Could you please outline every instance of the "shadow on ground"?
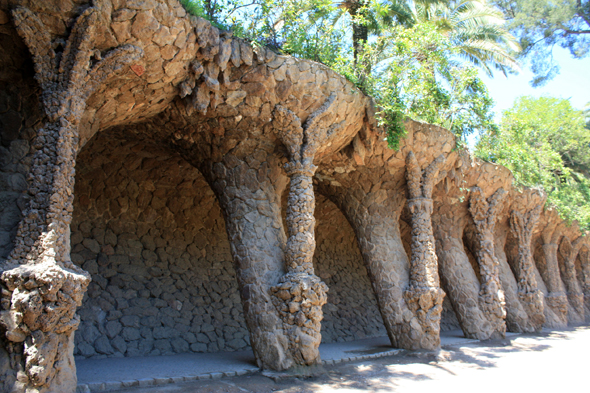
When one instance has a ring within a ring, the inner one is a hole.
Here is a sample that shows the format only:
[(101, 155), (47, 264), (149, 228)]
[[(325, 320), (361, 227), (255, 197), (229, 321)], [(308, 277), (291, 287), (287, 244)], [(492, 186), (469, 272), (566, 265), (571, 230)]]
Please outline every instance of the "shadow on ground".
[(280, 377), (266, 376), (259, 372), (251, 375), (217, 380), (198, 381), (180, 384), (149, 388), (120, 390), (121, 393), (198, 393), (218, 392), (235, 393), (252, 392), (261, 393), (280, 392), (284, 393), (307, 392), (326, 392), (333, 391), (346, 392), (413, 391), (406, 388), (413, 382), (429, 381), (437, 383), (440, 378), (459, 378), (471, 370), (493, 370), (507, 358), (532, 353), (547, 357), (550, 363), (552, 354), (551, 350), (580, 336), (585, 338), (590, 335), (590, 327), (580, 327), (558, 332), (544, 332), (538, 335), (523, 335), (510, 339), (497, 340), (446, 348), (438, 352), (405, 352), (399, 355), (322, 367), (318, 367), (309, 378), (282, 373)]

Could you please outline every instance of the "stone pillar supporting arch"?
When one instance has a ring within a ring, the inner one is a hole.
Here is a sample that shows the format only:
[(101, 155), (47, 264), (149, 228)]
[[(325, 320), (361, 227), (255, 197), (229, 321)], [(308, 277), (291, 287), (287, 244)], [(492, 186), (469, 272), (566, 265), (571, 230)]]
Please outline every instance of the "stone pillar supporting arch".
[(568, 300), (573, 310), (567, 314), (570, 322), (575, 323), (582, 323), (585, 319), (584, 294), (577, 277), (575, 262), (578, 257), (581, 248), (586, 240), (585, 236), (579, 236), (574, 242), (570, 243), (568, 239), (564, 237), (562, 241), (562, 247), (560, 247), (560, 253), (563, 259), (563, 264), (560, 265), (562, 275), (566, 287)]
[(420, 347), (426, 349), (435, 349), (440, 347), (440, 322), (442, 310), (442, 305), (445, 294), (440, 287), (440, 281), (438, 271), (438, 261), (436, 253), (431, 218), (433, 210), (432, 191), (434, 186), (441, 178), (440, 171), (446, 160), (442, 154), (423, 170), (420, 167), (413, 152), (407, 154), (407, 170), (406, 174), (409, 193), (408, 205), (411, 215), (412, 232), (410, 272), (410, 283), (404, 294), (404, 298), (409, 308), (415, 315), (417, 323), (412, 326), (420, 340)]
[(538, 222), (542, 207), (545, 201), (546, 196), (537, 190), (532, 190), (524, 193), (520, 196), (516, 198), (513, 209), (510, 214), (510, 229), (518, 244), (518, 254), (516, 264), (516, 272), (518, 283), (518, 296), (528, 315), (531, 324), (535, 331), (540, 331), (545, 323), (543, 293), (538, 289), (534, 263), (531, 250), (532, 244), (533, 233)]
[(121, 71), (125, 65), (142, 56), (142, 51), (134, 46), (122, 46), (102, 55), (94, 49), (94, 35), (98, 22), (98, 9), (94, 7), (87, 8), (77, 19), (61, 52), (57, 52), (48, 29), (36, 14), (24, 7), (16, 7), (12, 14), (17, 31), (31, 52), (35, 67), (35, 77), (41, 89), (41, 99), (47, 120), (36, 138), (32, 167), (29, 178), (30, 204), (19, 225), (14, 248), (3, 266), (1, 278), (3, 310), (0, 319), (0, 324), (5, 335), (14, 373), (0, 378), (15, 392), (25, 391), (48, 392), (73, 392), (77, 386), (73, 354), (73, 336), (79, 322), (76, 312), (90, 279), (88, 274), (70, 261), (69, 226), (72, 216), (74, 175), (80, 123), (89, 97), (108, 77)]
[(506, 309), (505, 296), (500, 281), (499, 262), (494, 253), (494, 231), (499, 212), (501, 212), (506, 192), (500, 187), (491, 197), (486, 200), (478, 186), (471, 189), (469, 209), (474, 222), (476, 245), (476, 258), (480, 269), (481, 283), (479, 295), (479, 306), (492, 326), (495, 335), (505, 336), (506, 328)]
[(465, 251), (465, 247), (462, 239), (468, 212), (464, 204), (460, 203), (448, 204), (435, 201), (435, 214), (433, 214), (433, 224), (436, 241), (436, 251), (438, 256), (440, 276), (463, 331), (466, 337), (484, 340), (492, 337), (495, 331), (492, 325), (479, 307), (479, 298), (480, 284), (478, 279)]
[(505, 218), (502, 227), (496, 226), (494, 241), (495, 255), (498, 260), (499, 264), (500, 279), (504, 292), (506, 304), (506, 323), (507, 331), (514, 332), (534, 332), (535, 330), (530, 321), (527, 313), (519, 297), (519, 292), (517, 280), (509, 264), (505, 249), (509, 232), (510, 232), (508, 224), (509, 220)]
[[(403, 292), (409, 282), (409, 261), (403, 246), (399, 226), (399, 219), (405, 200), (404, 196), (396, 190), (388, 190), (377, 187), (343, 186), (326, 185), (322, 182), (318, 185), (322, 193), (330, 198), (344, 214), (355, 232), (359, 246), (391, 345), (396, 348), (419, 349), (421, 338), (411, 326), (411, 322), (414, 317), (403, 298)], [(366, 178), (364, 173), (352, 173), (351, 178)]]
[(281, 278), (279, 284), (272, 288), (274, 303), (283, 322), (283, 327), (289, 340), (289, 349), (296, 364), (303, 365), (312, 365), (320, 362), (319, 347), (321, 335), (322, 306), (326, 303), (328, 287), (314, 274), (313, 259), (316, 244), (314, 235), (315, 219), (314, 215), (315, 203), (313, 184), (313, 176), (317, 168), (313, 162), (321, 143), (330, 135), (339, 129), (340, 124), (330, 125), (331, 115), (336, 97), (333, 93), (320, 108), (309, 116), (304, 125), (295, 113), (279, 105), (274, 110), (274, 126), (281, 140), (289, 152), (290, 160), (284, 167), (291, 180), (287, 204), (286, 221), (289, 236), (285, 253), (287, 273)]
[(540, 331), (545, 321), (545, 315), (543, 298), (543, 294), (537, 286), (536, 270), (531, 249), (533, 238), (533, 233), (538, 222), (546, 196), (538, 190), (527, 190), (515, 198), (512, 210), (510, 214), (510, 229), (518, 244), (518, 253), (515, 269), (518, 282), (518, 296), (528, 315), (531, 323), (535, 331)]
[(558, 319), (560, 327), (567, 327), (568, 319), (568, 301), (564, 286), (561, 278), (558, 260), (558, 254), (559, 242), (562, 236), (562, 223), (556, 224), (549, 223), (542, 233), (541, 237), (543, 242), (542, 249), (546, 262), (548, 276), (546, 285), (549, 292), (545, 299), (546, 303), (554, 312)]
[(279, 315), (273, 304), (271, 287), (278, 283), (284, 271), (284, 248), (286, 243), (280, 211), (281, 207), (280, 196), (288, 180), (280, 169), (280, 161), (263, 151), (249, 152), (260, 158), (267, 157), (264, 164), (248, 162), (231, 154), (225, 155), (222, 161), (217, 162), (205, 161), (198, 166), (219, 200), (223, 212), (238, 280), (245, 318), (250, 334), (250, 341), (258, 366), (264, 369), (284, 370), (294, 365), (288, 349), (289, 343), (283, 329)]

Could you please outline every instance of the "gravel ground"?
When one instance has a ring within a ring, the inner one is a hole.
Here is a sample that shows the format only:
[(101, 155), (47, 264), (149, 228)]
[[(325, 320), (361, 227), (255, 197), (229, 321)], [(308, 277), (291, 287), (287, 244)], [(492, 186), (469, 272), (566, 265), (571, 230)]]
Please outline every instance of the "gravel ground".
[(590, 374), (587, 357), (590, 350), (590, 327), (579, 327), (565, 331), (544, 332), (538, 335), (523, 335), (509, 339), (450, 347), (438, 353), (410, 352), (400, 355), (321, 367), (314, 370), (306, 376), (292, 372), (288, 374), (258, 373), (237, 377), (200, 381), (149, 388), (129, 388), (118, 392), (133, 393), (252, 392), (356, 392), (494, 392), (590, 392), (587, 378)]

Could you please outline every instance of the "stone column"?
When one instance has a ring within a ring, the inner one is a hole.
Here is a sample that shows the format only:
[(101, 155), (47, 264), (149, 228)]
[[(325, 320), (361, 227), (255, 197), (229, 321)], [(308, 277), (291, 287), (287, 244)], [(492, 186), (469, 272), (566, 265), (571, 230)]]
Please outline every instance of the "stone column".
[(500, 187), (487, 201), (482, 194), (482, 190), (478, 187), (474, 187), (471, 191), (469, 209), (475, 225), (476, 251), (475, 255), (480, 269), (481, 284), (479, 294), (479, 306), (492, 326), (496, 335), (505, 336), (506, 330), (506, 306), (504, 293), (500, 281), (499, 262), (495, 255), (494, 248), (494, 230), (497, 219), (498, 212), (501, 211), (506, 192)]
[(504, 292), (506, 304), (506, 319), (507, 331), (519, 333), (526, 332), (534, 332), (535, 328), (531, 324), (528, 315), (519, 298), (519, 291), (517, 281), (510, 267), (505, 251), (506, 242), (509, 231), (508, 227), (499, 228), (496, 226), (494, 242), (495, 254), (499, 264), (500, 279)]
[(568, 239), (564, 237), (559, 250), (563, 259), (563, 264), (560, 264), (560, 269), (567, 292), (566, 294), (571, 307), (568, 312), (568, 320), (572, 323), (582, 323), (584, 320), (584, 296), (576, 276), (575, 261), (578, 255), (579, 245), (584, 238), (579, 236), (574, 243), (570, 243)]
[(561, 237), (562, 230), (559, 226), (552, 231), (552, 228), (544, 230), (542, 237), (545, 243), (542, 247), (546, 262), (548, 279), (546, 285), (549, 292), (545, 299), (547, 304), (554, 312), (563, 326), (567, 326), (568, 318), (568, 302), (563, 283), (561, 279), (557, 253), (559, 248), (558, 244)]
[(412, 233), (410, 271), (410, 283), (404, 294), (404, 298), (409, 308), (416, 317), (412, 321), (412, 326), (419, 338), (421, 348), (433, 350), (440, 347), (440, 321), (442, 310), (442, 305), (445, 294), (440, 287), (440, 281), (438, 271), (438, 261), (435, 249), (435, 241), (432, 227), (431, 216), (433, 211), (432, 190), (439, 177), (440, 170), (446, 159), (442, 155), (435, 159), (425, 170), (421, 169), (413, 153), (409, 152), (406, 159), (407, 167), (406, 175), (409, 194), (408, 205), (411, 215)]
[(17, 7), (11, 12), (18, 32), (28, 47), (34, 60), (36, 79), (41, 89), (41, 99), (47, 120), (37, 136), (34, 146), (37, 150), (34, 155), (29, 181), (30, 204), (19, 225), (14, 248), (5, 264), (1, 268), (2, 306), (0, 325), (5, 336), (6, 349), (11, 359), (11, 370), (0, 378), (13, 392), (74, 392), (76, 388), (76, 375), (73, 354), (73, 336), (79, 322), (76, 312), (90, 279), (88, 274), (73, 264), (70, 259), (69, 228), (73, 207), (74, 170), (78, 140), (78, 128), (88, 98), (107, 77), (120, 71), (125, 65), (141, 56), (141, 50), (131, 46), (118, 48), (101, 57), (100, 52), (94, 50), (94, 33), (99, 13), (95, 7), (87, 8), (77, 20), (61, 53), (55, 51), (56, 46), (41, 19), (27, 8)]
[(466, 219), (467, 212), (463, 205), (459, 204), (448, 205), (440, 202), (435, 204), (435, 213), (432, 217), (436, 243), (436, 252), (438, 257), (441, 280), (454, 309), (465, 336), (482, 340), (489, 339), (495, 331), (492, 326), (478, 306), (480, 285), (478, 279), (466, 254), (462, 238)]
[(531, 247), (533, 232), (538, 221), (541, 210), (545, 199), (538, 193), (538, 197), (532, 201), (536, 204), (523, 211), (512, 210), (510, 218), (510, 227), (512, 234), (516, 239), (518, 246), (517, 266), (516, 270), (518, 283), (518, 296), (528, 315), (531, 324), (535, 331), (539, 332), (542, 328), (545, 321), (543, 294), (538, 288), (536, 279), (534, 262), (532, 256)]
[(283, 143), (288, 149), (290, 160), (285, 166), (286, 173), (291, 178), (286, 215), (288, 238), (285, 256), (286, 260), (287, 273), (281, 278), (280, 283), (272, 288), (274, 303), (278, 310), (283, 322), (283, 327), (289, 339), (289, 349), (296, 364), (303, 365), (312, 365), (320, 362), (319, 347), (321, 335), (322, 306), (326, 303), (328, 287), (314, 274), (313, 263), (313, 256), (316, 246), (314, 232), (315, 220), (314, 216), (315, 200), (312, 178), (317, 168), (313, 163), (316, 152), (325, 139), (335, 128), (328, 126), (330, 109), (336, 99), (333, 93), (322, 106), (308, 118), (304, 125), (292, 111), (277, 105), (274, 111), (274, 120), (273, 125)]
[(259, 157), (261, 161), (241, 159), (231, 154), (226, 154), (221, 162), (200, 164), (200, 169), (216, 194), (223, 212), (236, 271), (245, 318), (250, 334), (250, 341), (258, 366), (264, 369), (282, 370), (293, 366), (292, 358), (288, 350), (289, 344), (278, 313), (273, 304), (271, 287), (277, 284), (284, 272), (284, 249), (286, 241), (282, 224), (280, 196), (288, 180), (280, 168), (280, 162), (269, 153), (262, 150), (247, 153)]
[[(422, 336), (410, 321), (416, 317), (408, 308), (402, 293), (409, 283), (409, 261), (403, 246), (399, 226), (400, 215), (405, 201), (404, 195), (395, 189), (388, 190), (372, 188), (366, 193), (360, 185), (338, 187), (328, 186), (322, 183), (319, 187), (341, 210), (354, 230), (367, 271), (390, 342), (393, 347), (413, 350), (420, 349), (420, 340)], [(367, 178), (368, 173), (359, 173), (351, 176)]]

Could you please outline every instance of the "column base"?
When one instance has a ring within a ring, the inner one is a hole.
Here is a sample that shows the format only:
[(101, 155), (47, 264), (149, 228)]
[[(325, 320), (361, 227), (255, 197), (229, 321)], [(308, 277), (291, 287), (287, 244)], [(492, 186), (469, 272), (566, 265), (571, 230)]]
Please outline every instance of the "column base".
[(317, 276), (306, 273), (289, 273), (282, 277), (278, 285), (270, 289), (273, 296), (273, 302), (283, 322), (283, 328), (289, 340), (289, 349), (293, 357), (294, 362), (298, 365), (312, 365), (320, 362), (319, 347), (321, 340), (321, 320), (323, 319), (322, 306), (326, 303), (328, 287)]
[(577, 321), (574, 322), (583, 323), (585, 319), (584, 300), (584, 295), (581, 293), (568, 293), (567, 296), (569, 303), (573, 309), (577, 314)]
[(417, 287), (411, 287), (404, 292), (404, 298), (407, 305), (414, 315), (409, 323), (410, 331), (398, 340), (400, 347), (413, 350), (421, 349), (430, 350), (435, 350), (440, 348), (440, 323), (442, 311), (442, 305), (445, 294), (443, 290), (439, 288)]
[(562, 292), (550, 292), (545, 298), (546, 303), (554, 312), (559, 319), (560, 323), (567, 327), (568, 317), (567, 319), (568, 309), (568, 303), (567, 296)]
[(518, 293), (520, 301), (524, 308), (529, 318), (530, 323), (535, 332), (539, 332), (542, 330), (545, 320), (543, 294), (540, 290), (536, 290), (531, 292), (520, 292)]
[(3, 272), (0, 278), (2, 289), (2, 310), (0, 314), (0, 325), (5, 335), (7, 348), (10, 358), (22, 365), (23, 372), (18, 375), (14, 388), (18, 391), (20, 385), (22, 391), (51, 392), (73, 392), (76, 387), (76, 374), (73, 353), (74, 346), (73, 337), (79, 323), (79, 318), (76, 314), (76, 310), (81, 304), (83, 296), (90, 281), (90, 275), (78, 268), (63, 268), (53, 261), (33, 265), (23, 265)]
[(490, 285), (485, 284), (481, 287), (478, 298), (480, 308), (490, 323), (493, 327), (492, 337), (497, 338), (504, 338), (506, 331), (506, 324), (505, 320), (506, 316), (505, 302), (503, 294), (499, 288), (494, 284)]

